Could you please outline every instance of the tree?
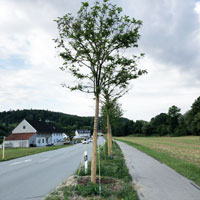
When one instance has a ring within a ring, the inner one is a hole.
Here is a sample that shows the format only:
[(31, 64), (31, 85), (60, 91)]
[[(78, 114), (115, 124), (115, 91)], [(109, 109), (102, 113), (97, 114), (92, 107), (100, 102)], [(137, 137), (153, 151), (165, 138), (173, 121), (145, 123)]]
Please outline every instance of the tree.
[[(130, 83), (130, 81), (137, 78), (147, 72), (144, 70), (138, 70), (135, 66), (135, 68), (127, 66), (123, 68), (117, 68), (117, 73), (112, 73), (116, 71), (111, 70), (107, 71), (106, 75), (105, 76), (105, 80), (110, 84), (106, 84), (102, 90), (103, 102), (105, 106), (107, 118), (107, 129), (108, 149), (108, 153), (109, 157), (111, 155), (112, 145), (112, 137), (110, 119), (110, 113), (113, 106), (113, 109), (115, 105), (117, 100), (122, 97), (125, 93), (127, 93), (129, 89), (128, 87)], [(110, 67), (115, 68), (117, 64), (116, 62), (113, 66), (111, 62)]]
[(142, 130), (143, 127), (147, 122), (143, 120), (136, 120), (135, 124), (134, 125), (134, 134), (141, 135), (143, 133)]
[(180, 111), (181, 109), (174, 105), (173, 106), (169, 108), (168, 112), (169, 118), (170, 131), (172, 135), (174, 135), (176, 127), (179, 125), (179, 121), (178, 120), (181, 115)]
[(168, 115), (165, 113), (160, 113), (160, 114), (151, 119), (150, 123), (152, 127), (152, 134), (160, 135), (161, 136), (169, 134), (169, 115)]
[(198, 97), (192, 105), (191, 107), (193, 108), (191, 110), (193, 115), (196, 115), (199, 111), (200, 113), (200, 97)]
[(200, 136), (200, 112), (198, 112), (195, 116), (192, 122), (192, 127), (194, 127), (193, 130), (193, 134), (198, 135)]
[(107, 131), (108, 149), (108, 153), (109, 157), (111, 155), (112, 147), (112, 128), (110, 127), (114, 126), (112, 125), (118, 122), (122, 115), (122, 110), (120, 106), (120, 104), (118, 104), (116, 100), (112, 100), (111, 102), (110, 98), (106, 98), (106, 96), (105, 95), (105, 100), (102, 107), (102, 116), (104, 128), (105, 126)]
[(142, 132), (145, 136), (149, 136), (152, 135), (153, 131), (152, 132), (153, 129), (150, 123), (146, 122), (147, 123), (144, 123), (142, 128)]
[(174, 135), (175, 136), (182, 136), (187, 135), (188, 131), (188, 128), (186, 124), (185, 117), (184, 115), (180, 115), (178, 119), (178, 125), (175, 130)]
[[(88, 93), (93, 93), (96, 100), (93, 138), (91, 173), (91, 180), (94, 184), (96, 181), (96, 160), (97, 138), (97, 133), (99, 109), (99, 97), (104, 87), (113, 83), (113, 81), (122, 81), (121, 73), (126, 70), (133, 71), (137, 70), (139, 74), (145, 72), (137, 69), (137, 65), (136, 60), (140, 58), (144, 54), (130, 58), (120, 55), (120, 50), (124, 50), (128, 48), (138, 47), (137, 41), (140, 37), (138, 32), (142, 22), (133, 18), (131, 19), (127, 16), (120, 16), (122, 9), (108, 2), (110, 0), (105, 0), (101, 1), (96, 1), (93, 7), (89, 7), (88, 2), (83, 2), (81, 7), (78, 12), (76, 18), (69, 13), (62, 17), (59, 17), (56, 21), (58, 26), (59, 36), (55, 41), (60, 51), (59, 55), (63, 58), (64, 62), (61, 68), (63, 70), (68, 70), (77, 80), (77, 84), (73, 86), (62, 85), (74, 90), (79, 90)], [(111, 79), (107, 79), (106, 76), (109, 72), (113, 75)], [(131, 73), (130, 76), (134, 76)]]

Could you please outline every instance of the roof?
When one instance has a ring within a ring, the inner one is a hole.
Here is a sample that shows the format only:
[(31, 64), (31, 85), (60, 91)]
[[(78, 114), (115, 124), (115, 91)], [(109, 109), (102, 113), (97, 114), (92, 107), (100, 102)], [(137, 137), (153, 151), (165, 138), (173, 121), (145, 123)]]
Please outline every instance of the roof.
[(7, 141), (10, 140), (27, 140), (32, 137), (35, 133), (19, 133), (15, 134), (11, 134), (7, 137), (6, 138), (5, 140)]
[(58, 127), (54, 124), (50, 122), (41, 121), (31, 120), (26, 120), (32, 127), (36, 129), (38, 133), (64, 133), (64, 131), (60, 128)]

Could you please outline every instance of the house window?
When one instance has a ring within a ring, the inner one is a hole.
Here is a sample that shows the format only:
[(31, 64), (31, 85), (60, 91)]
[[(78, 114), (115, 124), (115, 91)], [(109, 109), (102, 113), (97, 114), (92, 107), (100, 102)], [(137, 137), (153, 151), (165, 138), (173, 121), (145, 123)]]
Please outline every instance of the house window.
[(23, 126), (23, 129), (26, 129), (26, 126)]
[(38, 139), (38, 143), (40, 144), (41, 140), (42, 139)]
[(42, 139), (42, 143), (44, 143), (44, 139)]

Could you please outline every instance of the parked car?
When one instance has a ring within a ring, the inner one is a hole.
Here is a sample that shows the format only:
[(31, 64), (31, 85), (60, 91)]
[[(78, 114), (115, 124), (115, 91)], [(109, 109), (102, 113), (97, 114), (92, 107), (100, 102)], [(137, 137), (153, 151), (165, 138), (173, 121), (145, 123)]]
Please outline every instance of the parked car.
[(45, 146), (53, 146), (53, 144), (48, 144)]
[(66, 141), (65, 140), (63, 144), (66, 145), (70, 144), (70, 142), (71, 141), (67, 140)]
[(82, 139), (82, 144), (88, 144), (89, 142), (89, 140), (85, 140), (87, 139), (83, 140)]
[(36, 144), (30, 144), (30, 147), (36, 147)]

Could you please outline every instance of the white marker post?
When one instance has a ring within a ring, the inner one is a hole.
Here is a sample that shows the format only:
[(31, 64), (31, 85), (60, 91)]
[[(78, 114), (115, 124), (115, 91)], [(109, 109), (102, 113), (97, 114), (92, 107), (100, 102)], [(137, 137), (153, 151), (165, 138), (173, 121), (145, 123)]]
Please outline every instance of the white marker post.
[(84, 156), (85, 168), (85, 174), (87, 174), (88, 164), (88, 156), (87, 151), (84, 152)]
[(2, 160), (6, 159), (5, 158), (5, 137), (3, 138), (2, 149)]

